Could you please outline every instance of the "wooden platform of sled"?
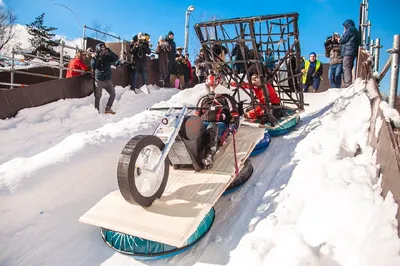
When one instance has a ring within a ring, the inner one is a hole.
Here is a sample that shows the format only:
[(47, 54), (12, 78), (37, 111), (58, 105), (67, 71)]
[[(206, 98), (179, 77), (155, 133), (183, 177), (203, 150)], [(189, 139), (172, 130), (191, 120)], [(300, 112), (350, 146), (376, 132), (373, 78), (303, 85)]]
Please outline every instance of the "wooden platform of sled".
[[(162, 197), (154, 202), (152, 206), (148, 208), (130, 204), (124, 200), (118, 189), (112, 192), (103, 198), (92, 208), (80, 218), (80, 222), (120, 232), (177, 247), (183, 247), (186, 241), (195, 231), (203, 219), (233, 180), (235, 176), (234, 157), (232, 138), (230, 138), (217, 154), (213, 169), (197, 172), (190, 170), (175, 170), (171, 167), (167, 187)], [(240, 169), (257, 143), (264, 138), (264, 129), (242, 126), (236, 135), (236, 142), (237, 158), (240, 163)]]

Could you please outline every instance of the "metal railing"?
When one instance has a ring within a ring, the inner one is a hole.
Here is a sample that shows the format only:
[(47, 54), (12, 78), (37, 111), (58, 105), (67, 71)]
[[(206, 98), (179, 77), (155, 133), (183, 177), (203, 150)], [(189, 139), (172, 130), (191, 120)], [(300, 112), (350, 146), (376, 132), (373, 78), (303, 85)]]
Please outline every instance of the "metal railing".
[[(377, 83), (380, 84), (390, 69), (391, 73), (389, 88), (389, 100), (388, 102), (391, 108), (395, 108), (396, 102), (397, 92), (399, 80), (399, 64), (400, 42), (400, 35), (394, 35), (393, 42), (393, 47), (385, 51), (390, 54), (380, 73), (379, 70), (379, 65), (380, 50), (382, 47), (380, 44), (380, 39), (376, 39), (376, 42), (374, 46), (368, 50), (361, 47), (359, 48), (360, 54), (366, 54), (363, 58), (358, 57), (357, 66), (357, 73), (356, 77), (367, 78), (371, 75), (375, 78)], [(366, 56), (370, 57), (367, 59), (364, 57)]]
[(393, 47), (385, 51), (390, 54), (388, 59), (385, 64), (381, 72), (379, 74), (379, 69), (380, 49), (383, 47), (380, 43), (380, 39), (371, 40), (371, 28), (372, 24), (368, 17), (369, 13), (369, 0), (362, 0), (362, 3), (360, 5), (360, 16), (359, 27), (361, 39), (361, 49), (368, 51), (373, 58), (373, 60), (371, 63), (372, 71), (370, 72), (375, 72), (375, 77), (379, 85), (389, 70), (391, 68), (391, 73), (389, 93), (389, 103), (390, 107), (395, 108), (397, 93), (399, 77), (399, 64), (400, 42), (400, 35), (394, 35), (393, 43)]
[[(68, 64), (70, 60), (63, 57), (65, 49), (70, 49), (87, 53), (84, 49), (79, 48), (66, 45), (64, 41), (60, 41), (60, 56), (59, 58), (52, 56), (35, 55), (13, 49), (12, 48), (11, 57), (7, 56), (0, 56), (3, 59), (10, 60), (11, 65), (11, 69), (1, 69), (0, 72), (10, 72), (11, 76), (10, 83), (4, 82), (0, 82), (0, 85), (10, 86), (10, 90), (16, 87), (20, 87), (29, 86), (26, 84), (19, 84), (14, 82), (14, 78), (15, 74), (20, 74), (34, 76), (42, 77), (52, 79), (63, 79), (63, 70), (73, 70), (74, 72), (85, 73), (90, 73), (87, 71), (69, 68), (63, 65)], [(21, 71), (16, 68), (15, 61), (24, 62), (29, 62), (29, 65), (49, 67), (60, 71), (58, 76), (36, 73)], [(41, 62), (23, 59), (16, 58), (16, 55), (20, 55), (26, 58), (31, 58), (43, 60), (48, 60), (52, 62), (57, 62), (57, 65), (45, 62)]]

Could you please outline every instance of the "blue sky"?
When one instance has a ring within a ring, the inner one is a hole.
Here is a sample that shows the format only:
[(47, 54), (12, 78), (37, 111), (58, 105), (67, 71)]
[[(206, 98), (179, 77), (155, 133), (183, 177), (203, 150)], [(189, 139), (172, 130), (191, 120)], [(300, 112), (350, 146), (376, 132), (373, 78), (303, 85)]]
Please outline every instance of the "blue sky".
[[(75, 12), (81, 23), (91, 26), (93, 21), (98, 21), (102, 24), (110, 27), (112, 32), (128, 40), (135, 34), (141, 31), (149, 33), (154, 45), (160, 35), (166, 35), (171, 29), (175, 34), (177, 46), (184, 46), (184, 36), (185, 11), (189, 5), (194, 5), (196, 9), (192, 14), (191, 19), (189, 50), (199, 47), (198, 42), (192, 27), (194, 23), (215, 18), (222, 19), (246, 16), (263, 15), (296, 12), (300, 14), (299, 20), (300, 43), (303, 54), (307, 56), (312, 51), (323, 54), (324, 50), (323, 44), (326, 37), (335, 31), (341, 33), (343, 32), (343, 21), (350, 18), (358, 25), (360, 0), (338, 0), (334, 1), (318, 0), (296, 1), (292, 0), (280, 1), (255, 1), (250, 3), (245, 1), (207, 0), (178, 1), (156, 0), (56, 0), (2, 0), (6, 5), (12, 8), (18, 17), (18, 23), (23, 24), (32, 22), (34, 18), (44, 12), (46, 25), (58, 28), (57, 34), (66, 36), (71, 40), (82, 36), (77, 19), (69, 10), (54, 4), (61, 4), (67, 6)], [(392, 47), (393, 35), (400, 34), (400, 21), (399, 17), (400, 0), (371, 0), (370, 5), (369, 17), (372, 23), (371, 38), (380, 38), (384, 49), (381, 53), (380, 68), (382, 68), (388, 57), (386, 50)], [(388, 92), (388, 77), (386, 77), (381, 88), (384, 92)], [(326, 58), (322, 56), (320, 61), (327, 62)]]

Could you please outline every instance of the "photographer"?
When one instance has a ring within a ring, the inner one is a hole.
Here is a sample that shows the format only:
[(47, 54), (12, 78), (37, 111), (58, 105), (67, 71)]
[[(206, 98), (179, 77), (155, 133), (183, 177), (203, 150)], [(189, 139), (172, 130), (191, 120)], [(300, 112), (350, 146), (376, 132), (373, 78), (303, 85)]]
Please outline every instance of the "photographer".
[(328, 37), (325, 42), (324, 44), (325, 48), (325, 56), (329, 58), (330, 58), (329, 67), (329, 71), (328, 75), (331, 88), (340, 88), (341, 86), (342, 77), (343, 69), (343, 59), (341, 56), (340, 49), (340, 45), (338, 40), (341, 36), (337, 33), (332, 34), (334, 35)]
[(95, 107), (100, 113), (99, 108), (100, 101), (102, 94), (102, 90), (103, 88), (108, 92), (110, 96), (105, 109), (105, 114), (116, 114), (111, 108), (113, 103), (115, 99), (115, 89), (113, 84), (111, 80), (112, 74), (111, 65), (118, 60), (118, 56), (106, 47), (104, 43), (99, 43), (95, 48), (95, 54), (91, 61), (92, 76), (94, 77), (95, 81), (95, 89), (94, 93), (95, 97)]
[(176, 78), (177, 79), (179, 79), (179, 89), (183, 90), (184, 88), (185, 83), (184, 78), (184, 74), (187, 69), (187, 63), (183, 55), (182, 54), (183, 48), (181, 47), (177, 47), (176, 50), (175, 62), (174, 63), (171, 70), (170, 85), (171, 87), (175, 87)]
[(159, 61), (159, 82), (162, 87), (163, 87), (170, 82), (169, 81), (167, 82), (169, 71), (169, 63), (168, 58), (171, 47), (169, 43), (161, 36), (160, 36), (158, 44), (156, 48), (156, 53), (158, 54), (159, 58), (158, 63)]
[(132, 55), (132, 60), (133, 62), (132, 67), (133, 71), (131, 89), (136, 92), (136, 83), (137, 77), (140, 72), (141, 76), (143, 85), (147, 85), (147, 55), (151, 54), (150, 46), (149, 41), (150, 43), (150, 35), (146, 34), (138, 33), (138, 35), (134, 37), (130, 45), (130, 52)]

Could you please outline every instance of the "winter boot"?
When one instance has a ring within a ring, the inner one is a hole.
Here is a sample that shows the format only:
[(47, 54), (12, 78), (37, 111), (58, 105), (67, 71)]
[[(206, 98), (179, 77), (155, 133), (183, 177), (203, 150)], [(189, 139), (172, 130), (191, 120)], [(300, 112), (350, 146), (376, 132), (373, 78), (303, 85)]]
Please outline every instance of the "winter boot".
[(111, 107), (106, 107), (105, 112), (105, 114), (115, 114), (116, 112), (111, 109)]
[(218, 145), (218, 128), (217, 124), (214, 123), (210, 123), (207, 129), (208, 133), (208, 141), (209, 141), (208, 145), (208, 149), (206, 155), (202, 160), (202, 162), (204, 165), (205, 169), (210, 169), (212, 166), (214, 161), (214, 157), (217, 151)]

